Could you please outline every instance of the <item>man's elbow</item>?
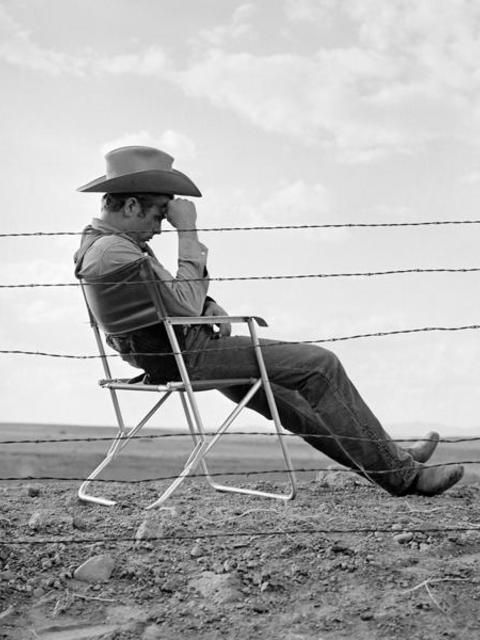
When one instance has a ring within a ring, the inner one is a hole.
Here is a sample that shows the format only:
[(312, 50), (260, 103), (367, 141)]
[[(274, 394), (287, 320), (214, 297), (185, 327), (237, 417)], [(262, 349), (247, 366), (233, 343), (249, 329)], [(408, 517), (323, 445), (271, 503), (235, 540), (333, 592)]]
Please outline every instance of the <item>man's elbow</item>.
[(178, 308), (178, 313), (174, 315), (189, 317), (194, 317), (201, 316), (204, 304), (203, 299), (198, 301), (182, 301)]

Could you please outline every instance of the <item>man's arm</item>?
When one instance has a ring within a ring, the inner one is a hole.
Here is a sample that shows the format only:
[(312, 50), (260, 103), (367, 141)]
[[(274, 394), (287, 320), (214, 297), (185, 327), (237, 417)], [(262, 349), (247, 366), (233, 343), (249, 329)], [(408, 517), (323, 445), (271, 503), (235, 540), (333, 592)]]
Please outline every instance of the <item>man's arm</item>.
[[(167, 219), (173, 227), (178, 229), (179, 245), (179, 270), (177, 274), (177, 281), (186, 274), (192, 274), (196, 271), (200, 272), (197, 277), (207, 277), (206, 261), (208, 252), (205, 246), (199, 242), (196, 226), (196, 210), (193, 203), (185, 199), (177, 198), (170, 202), (168, 208)], [(201, 300), (201, 310), (192, 315), (200, 315), (223, 316), (228, 315), (225, 310), (212, 299), (206, 296), (209, 282), (205, 279), (206, 287), (198, 287), (192, 286), (191, 291), (185, 291), (192, 298), (200, 294)], [(231, 332), (231, 323), (223, 323), (218, 325), (220, 336), (229, 336)], [(190, 282), (191, 285), (203, 284), (203, 282)]]
[(168, 313), (172, 315), (198, 316), (202, 313), (209, 284), (207, 268), (206, 268), (208, 249), (199, 241), (196, 226), (196, 212), (194, 204), (188, 200), (177, 198), (169, 203), (168, 207), (167, 220), (174, 228), (178, 229), (178, 268), (175, 278), (153, 257), (152, 264), (154, 271), (165, 286), (163, 293), (166, 299), (164, 300)]

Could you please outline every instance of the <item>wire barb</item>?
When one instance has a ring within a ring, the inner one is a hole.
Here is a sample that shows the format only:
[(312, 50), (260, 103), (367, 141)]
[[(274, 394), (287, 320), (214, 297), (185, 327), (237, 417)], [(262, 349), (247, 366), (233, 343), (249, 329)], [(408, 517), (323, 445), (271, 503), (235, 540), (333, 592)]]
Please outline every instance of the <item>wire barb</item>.
[[(319, 224), (279, 225), (267, 225), (216, 227), (197, 228), (201, 232), (226, 232), (292, 230), (338, 229), (371, 228), (392, 228), (430, 226), (463, 225), (480, 224), (480, 220), (476, 219), (467, 219), (465, 220), (445, 220), (423, 221), (378, 222), (331, 223)], [(22, 232), (0, 233), (0, 238), (39, 237), (70, 236), (79, 236), (86, 232), (82, 231), (55, 231), (49, 232), (37, 231), (35, 232)], [(164, 229), (161, 233), (177, 233), (183, 231), (183, 229)]]
[[(111, 442), (117, 438), (117, 434), (109, 436), (62, 438), (38, 439), (6, 440), (0, 441), (0, 445), (27, 444), (39, 444), (89, 442)], [(205, 434), (198, 432), (180, 432), (176, 433), (146, 434), (132, 436), (129, 441), (140, 440), (151, 440), (183, 437), (202, 436)], [(238, 436), (250, 436), (296, 438), (300, 437), (298, 434), (285, 432), (278, 434), (276, 432), (240, 431), (228, 431), (221, 437)], [(452, 444), (456, 444), (480, 441), (480, 434), (479, 436), (447, 438), (440, 438), (437, 443)], [(342, 435), (340, 439), (344, 440), (368, 442), (382, 442), (382, 439), (357, 436)], [(388, 442), (403, 443), (413, 443), (430, 441), (430, 438), (388, 438)], [(338, 439), (339, 436), (328, 434), (320, 434), (312, 432), (304, 432), (301, 437), (328, 439)], [(205, 432), (206, 437), (214, 436), (216, 432)]]
[[(198, 478), (213, 477), (251, 476), (273, 474), (284, 474), (286, 469), (268, 469), (224, 471), (204, 473), (189, 473), (188, 479)], [(0, 477), (0, 481), (10, 482), (19, 481), (52, 481), (65, 482), (74, 481), (84, 482), (88, 479), (81, 477), (40, 476), (19, 476), (15, 477)], [(176, 480), (179, 476), (177, 475), (161, 476), (139, 479), (104, 479), (96, 478), (91, 482), (127, 484), (141, 484), (145, 483)], [(342, 467), (299, 467), (292, 470), (297, 473), (325, 472), (330, 473), (357, 473), (353, 469)], [(466, 460), (445, 462), (429, 465), (429, 468), (436, 468), (460, 465), (476, 464), (480, 464), (480, 459), (478, 460)], [(389, 474), (396, 471), (402, 471), (405, 467), (394, 467), (387, 469), (361, 469), (361, 473), (380, 475)]]
[[(275, 529), (251, 531), (237, 531), (233, 532), (221, 531), (206, 533), (196, 531), (190, 535), (179, 535), (175, 533), (142, 538), (142, 543), (158, 541), (172, 541), (179, 542), (201, 539), (229, 538), (240, 537), (262, 537), (307, 534), (335, 535), (357, 533), (365, 534), (376, 533), (392, 533), (391, 527), (337, 528), (323, 529)], [(94, 544), (119, 542), (136, 543), (137, 541), (134, 534), (126, 536), (86, 537), (78, 538), (46, 538), (0, 539), (0, 546), (13, 545), (79, 544)], [(424, 527), (420, 528), (410, 527), (405, 527), (404, 532), (420, 533), (425, 534), (438, 533), (480, 531), (480, 526), (472, 527)]]
[[(290, 344), (316, 344), (331, 343), (361, 339), (367, 338), (386, 337), (400, 335), (405, 335), (428, 332), (457, 332), (469, 330), (476, 330), (480, 329), (480, 324), (469, 324), (471, 325), (449, 326), (432, 326), (416, 328), (374, 332), (370, 333), (365, 333), (336, 337), (311, 339), (305, 340), (294, 340), (272, 341), (266, 344), (261, 344), (263, 350), (287, 343)], [(97, 354), (64, 354), (51, 352), (14, 349), (0, 349), (0, 355), (23, 355), (81, 360), (99, 359), (104, 356)], [(174, 351), (158, 353), (154, 352), (132, 352), (127, 355), (131, 356), (142, 356), (169, 357), (176, 355)], [(251, 346), (239, 347), (229, 347), (227, 346), (217, 350), (220, 352), (239, 351), (247, 349), (251, 349)], [(182, 355), (202, 353), (206, 349), (192, 349), (182, 351)], [(111, 354), (106, 354), (106, 358), (118, 358), (122, 355), (116, 352)]]
[[(254, 281), (267, 281), (286, 280), (309, 279), (320, 279), (358, 277), (374, 277), (396, 275), (421, 274), (446, 273), (475, 273), (480, 271), (480, 267), (459, 267), (455, 268), (443, 267), (437, 267), (433, 268), (415, 268), (384, 270), (380, 271), (326, 273), (296, 274), (245, 276), (212, 277), (206, 278), (184, 278), (181, 282), (192, 282), (207, 281), (211, 282)], [(30, 283), (0, 284), (0, 289), (39, 288), (72, 287), (77, 287), (81, 286), (81, 282), (69, 282), (67, 283)], [(123, 283), (123, 286), (128, 286), (159, 282), (156, 280), (133, 280)], [(117, 282), (113, 282), (101, 281), (102, 286), (119, 284)], [(162, 279), (162, 283), (175, 283), (176, 279)], [(96, 282), (87, 282), (87, 286), (95, 286)]]

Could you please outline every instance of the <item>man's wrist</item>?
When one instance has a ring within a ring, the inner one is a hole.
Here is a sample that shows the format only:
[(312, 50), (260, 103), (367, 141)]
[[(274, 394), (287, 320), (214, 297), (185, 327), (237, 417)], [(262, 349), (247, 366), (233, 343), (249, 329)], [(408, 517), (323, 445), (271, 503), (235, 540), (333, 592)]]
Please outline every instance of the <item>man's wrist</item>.
[(195, 228), (191, 229), (184, 229), (178, 230), (179, 239), (180, 238), (199, 241), (198, 240), (198, 235), (197, 230), (198, 229)]

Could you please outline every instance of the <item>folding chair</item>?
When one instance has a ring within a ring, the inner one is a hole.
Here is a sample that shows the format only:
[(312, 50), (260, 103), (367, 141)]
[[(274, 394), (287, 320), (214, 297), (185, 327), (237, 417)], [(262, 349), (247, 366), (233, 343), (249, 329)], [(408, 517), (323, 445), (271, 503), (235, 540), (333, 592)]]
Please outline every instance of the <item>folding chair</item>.
[[(147, 509), (151, 509), (161, 505), (199, 465), (211, 487), (219, 491), (281, 499), (286, 501), (294, 498), (296, 493), (296, 479), (282, 433), (278, 412), (271, 388), (256, 331), (256, 325), (268, 326), (262, 318), (250, 316), (233, 316), (168, 317), (161, 293), (161, 284), (156, 280), (149, 258), (145, 257), (95, 280), (81, 280), (81, 285), (106, 378), (99, 381), (100, 386), (109, 390), (118, 424), (118, 431), (105, 457), (82, 484), (77, 493), (81, 500), (108, 506), (116, 504), (114, 500), (93, 496), (87, 492), (88, 485), (117, 457), (129, 442), (150, 420), (173, 393), (179, 394), (189, 430), (193, 440), (193, 449), (180, 474), (168, 487)], [(249, 401), (263, 387), (283, 457), (290, 487), (284, 494), (220, 484), (214, 481), (209, 472), (206, 457), (221, 437), (226, 432)], [(224, 322), (247, 324), (258, 365), (258, 377), (192, 381), (187, 370), (174, 327), (202, 324), (217, 324)], [(112, 376), (100, 329), (106, 334), (119, 335), (158, 323), (163, 323), (180, 375), (180, 380), (163, 384), (133, 383), (128, 379), (117, 379)], [(213, 434), (205, 431), (194, 392), (217, 389), (234, 385), (247, 385), (249, 390)], [(135, 426), (127, 429), (123, 418), (118, 395), (119, 391), (134, 391), (161, 394), (153, 406)]]

